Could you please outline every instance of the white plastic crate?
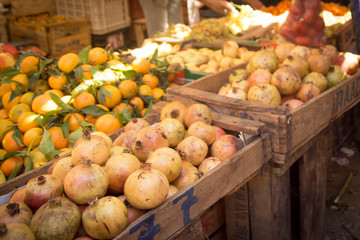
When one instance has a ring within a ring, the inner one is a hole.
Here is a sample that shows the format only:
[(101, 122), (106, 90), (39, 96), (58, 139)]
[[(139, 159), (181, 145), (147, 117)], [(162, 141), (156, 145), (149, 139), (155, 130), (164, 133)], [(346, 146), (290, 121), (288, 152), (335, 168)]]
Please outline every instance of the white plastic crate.
[(70, 18), (87, 17), (89, 20), (91, 27), (91, 33), (98, 35), (105, 34), (111, 32), (130, 26), (131, 20), (129, 15), (129, 11), (128, 0), (56, 0), (57, 14)]

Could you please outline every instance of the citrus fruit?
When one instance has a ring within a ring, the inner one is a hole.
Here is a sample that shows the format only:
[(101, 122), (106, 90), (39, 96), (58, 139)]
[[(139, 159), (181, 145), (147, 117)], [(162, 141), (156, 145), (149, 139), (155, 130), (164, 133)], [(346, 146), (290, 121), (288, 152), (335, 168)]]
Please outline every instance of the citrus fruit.
[(149, 73), (148, 73), (146, 74), (142, 77), (142, 81), (147, 85), (151, 87), (152, 89), (157, 87), (157, 86), (159, 82), (158, 76), (157, 78), (156, 76)]
[(48, 83), (51, 88), (54, 89), (62, 90), (65, 89), (65, 85), (67, 82), (67, 77), (65, 75), (61, 74), (61, 75), (54, 76), (56, 75), (51, 75), (48, 79)]
[(40, 144), (42, 133), (43, 135), (43, 129), (39, 127), (33, 127), (35, 128), (31, 128), (24, 133), (24, 137), (23, 142), (28, 148), (32, 143), (32, 146), (36, 146)]
[(23, 164), (19, 164), (18, 166), (18, 163), (20, 163), (24, 160), (20, 157), (16, 156), (12, 156), (12, 157), (7, 158), (1, 165), (0, 167), (2, 171), (7, 177), (10, 176), (13, 171), (16, 167), (17, 165), (18, 174), (19, 172), (23, 166)]
[(63, 120), (64, 122), (68, 120), (66, 119), (69, 119), (69, 128), (70, 132), (72, 132), (79, 128), (82, 121), (85, 121), (85, 116), (79, 113), (68, 113), (64, 118)]
[(3, 105), (6, 110), (10, 111), (10, 109), (14, 106), (19, 103), (22, 96), (23, 95), (19, 95), (14, 98), (10, 101), (9, 101), (11, 97), (12, 92), (7, 92), (7, 94), (6, 92), (2, 98), (2, 101)]
[[(5, 134), (2, 140), (2, 145), (5, 150), (9, 152), (10, 151), (21, 150), (25, 147), (19, 145), (15, 140), (13, 137), (13, 136), (15, 132), (14, 130), (10, 130), (9, 132), (5, 133)], [(20, 133), (21, 137), (21, 139), (23, 139), (23, 135), (24, 134)]]
[(88, 63), (94, 65), (99, 65), (104, 63), (108, 61), (108, 54), (106, 50), (100, 47), (95, 47), (91, 49), (90, 49), (88, 53)]
[(37, 115), (35, 112), (24, 112), (19, 116), (18, 120), (17, 125), (18, 123), (18, 128), (21, 132), (25, 133), (27, 131), (32, 128), (39, 127), (39, 123), (35, 121), (38, 117), (38, 113)]
[(104, 94), (105, 100), (105, 102), (102, 101), (100, 97), (100, 90), (99, 90), (97, 95), (97, 99), (100, 104), (104, 105), (109, 108), (112, 108), (120, 102), (121, 98), (121, 93), (119, 89), (112, 85), (107, 85), (102, 87), (112, 96), (110, 97), (109, 97)]
[(74, 70), (77, 65), (79, 64), (80, 60), (78, 55), (74, 53), (68, 53), (63, 55), (62, 55), (58, 61), (58, 66), (60, 70), (66, 73), (69, 73)]
[(20, 116), (23, 112), (31, 112), (31, 107), (28, 105), (24, 103), (20, 103), (11, 108), (9, 112), (9, 117), (12, 122), (17, 123)]
[(12, 80), (16, 82), (11, 82), (11, 86), (12, 90), (15, 90), (16, 86), (21, 89), (27, 90), (29, 86), (29, 79), (27, 75), (22, 73), (23, 74), (18, 74), (13, 77)]
[(122, 98), (127, 99), (131, 98), (135, 96), (136, 96), (138, 90), (137, 88), (137, 84), (133, 81), (128, 79), (123, 81), (119, 84), (119, 89), (121, 93)]
[(141, 95), (145, 95), (152, 96), (152, 88), (149, 86), (145, 84), (144, 84), (140, 86), (139, 89), (138, 94)]
[(150, 62), (147, 59), (143, 58), (136, 58), (131, 64), (133, 70), (139, 73), (146, 73), (150, 70), (151, 66)]
[(161, 100), (161, 98), (165, 93), (163, 89), (159, 88), (155, 88), (152, 90), (153, 98), (159, 101)]
[(94, 95), (93, 97), (93, 94), (86, 92), (82, 92), (76, 96), (73, 100), (73, 102), (72, 102), (75, 108), (79, 110), (84, 107), (90, 105), (95, 105), (95, 101), (96, 102)]
[(95, 123), (96, 130), (99, 131), (103, 132), (107, 134), (119, 129), (123, 126), (122, 124), (114, 115), (110, 114), (105, 114), (98, 117)]
[(20, 101), (22, 103), (24, 103), (30, 106), (31, 106), (32, 101), (35, 94), (33, 93), (35, 92), (27, 92), (25, 93), (21, 96)]
[(21, 61), (20, 68), (21, 72), (26, 73), (30, 73), (34, 72), (38, 70), (39, 59), (37, 57), (33, 56), (27, 56)]
[(68, 138), (66, 137), (64, 137), (64, 135), (62, 131), (62, 128), (58, 126), (54, 126), (50, 128), (49, 127), (48, 131), (53, 142), (55, 146), (55, 149), (60, 149), (67, 148), (68, 146)]
[(144, 104), (143, 100), (139, 97), (135, 97), (131, 99), (130, 102), (131, 103), (137, 106), (140, 112), (144, 107)]

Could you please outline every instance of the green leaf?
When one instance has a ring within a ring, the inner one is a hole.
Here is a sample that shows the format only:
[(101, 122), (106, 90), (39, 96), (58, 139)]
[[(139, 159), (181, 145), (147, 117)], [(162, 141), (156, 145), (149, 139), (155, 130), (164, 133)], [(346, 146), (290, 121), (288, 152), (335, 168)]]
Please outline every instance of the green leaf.
[(25, 146), (22, 141), (21, 136), (21, 135), (20, 131), (16, 128), (14, 131), (14, 135), (13, 133), (12, 138), (16, 141), (18, 145), (22, 147)]
[(83, 136), (83, 130), (80, 128), (78, 128), (78, 129), (74, 131), (69, 135), (68, 140), (68, 145), (71, 149), (74, 146), (75, 142)]
[(4, 155), (3, 160), (4, 160), (10, 157), (17, 155), (20, 151), (15, 151), (17, 150), (8, 152)]
[(68, 135), (69, 131), (69, 127), (70, 117), (66, 119), (66, 120), (61, 127), (62, 129), (63, 135), (66, 137)]
[(54, 62), (54, 59), (46, 59), (42, 61), (41, 60), (41, 64), (39, 72), (43, 72), (44, 68), (45, 68), (50, 65)]
[(8, 180), (9, 180), (17, 176), (18, 172), (18, 166), (19, 168), (22, 164), (23, 166), (23, 161), (22, 161), (18, 163), (17, 162), (16, 166), (8, 178)]
[(51, 154), (49, 154), (55, 150), (55, 146), (50, 136), (50, 134), (44, 127), (44, 133), (42, 139), (41, 139), (39, 147), (41, 152), (44, 153), (44, 154), (48, 161), (49, 161), (52, 159), (50, 158)]
[(58, 96), (51, 92), (50, 91), (50, 96), (53, 101), (60, 107), (66, 110), (72, 109), (73, 111), (74, 109), (72, 107), (62, 101)]
[(80, 51), (78, 55), (79, 55), (80, 63), (82, 64), (86, 64), (88, 60), (88, 54), (89, 50), (93, 47), (90, 45), (88, 45), (88, 46), (84, 48)]
[(132, 115), (128, 106), (127, 104), (124, 109), (123, 113), (122, 113), (126, 121), (128, 122), (132, 119)]
[(26, 172), (30, 171), (34, 169), (33, 162), (31, 155), (28, 156), (29, 159), (26, 165), (24, 172)]
[(81, 65), (79, 65), (74, 69), (74, 73), (77, 78), (81, 78), (83, 73), (83, 69), (82, 69)]
[(121, 123), (125, 125), (127, 122), (128, 124), (128, 122), (124, 116), (123, 113), (119, 113), (121, 114), (116, 114), (116, 116)]
[(98, 106), (94, 105), (89, 105), (84, 107), (80, 110), (85, 114), (88, 114), (96, 116), (104, 115), (104, 114), (108, 113), (108, 111)]
[(17, 69), (13, 68), (8, 68), (10, 69), (5, 69), (0, 72), (0, 76), (9, 76), (11, 78), (16, 75), (21, 73), (21, 71)]
[(131, 78), (135, 76), (136, 74), (137, 76), (137, 72), (133, 70), (126, 70), (122, 72), (125, 77), (127, 78)]
[(145, 112), (143, 117), (144, 117), (151, 113), (152, 109), (152, 107), (153, 103), (151, 101), (150, 103), (147, 110)]

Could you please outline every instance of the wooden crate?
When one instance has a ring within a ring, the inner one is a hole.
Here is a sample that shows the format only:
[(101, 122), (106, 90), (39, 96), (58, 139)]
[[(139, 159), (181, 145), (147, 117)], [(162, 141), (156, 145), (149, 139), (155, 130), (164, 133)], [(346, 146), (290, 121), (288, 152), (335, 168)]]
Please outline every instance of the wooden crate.
[[(24, 16), (13, 16), (9, 18), (9, 32), (11, 41), (31, 41), (35, 45), (47, 53), (51, 57), (59, 57), (66, 53), (73, 52), (77, 53), (85, 47), (91, 44), (90, 27), (87, 18), (80, 18), (68, 20), (64, 22), (49, 24), (45, 26), (45, 31), (35, 30), (18, 25), (15, 21), (19, 18)], [(37, 13), (27, 16), (31, 16), (43, 14), (49, 14), (47, 13)]]
[[(267, 164), (271, 157), (270, 136), (264, 132), (265, 124), (224, 115), (213, 113), (213, 124), (222, 128), (229, 132), (238, 133), (243, 131), (247, 145), (231, 157), (219, 165), (207, 175), (185, 188), (181, 190), (158, 207), (149, 211), (129, 226), (119, 235), (114, 239), (166, 239), (179, 237), (184, 231), (191, 235), (194, 231), (189, 231), (189, 227), (193, 230), (197, 229), (200, 222), (203, 236), (205, 231), (209, 234), (216, 231), (221, 225), (221, 205), (217, 205), (220, 200), (238, 186), (248, 181), (259, 173), (265, 164)], [(0, 185), (0, 195), (5, 195), (9, 198), (14, 190), (26, 184), (28, 180), (39, 175), (47, 172), (51, 164), (50, 163), (39, 168)], [(152, 124), (159, 122), (159, 113), (152, 113), (145, 118)], [(113, 140), (120, 134), (121, 130), (111, 133), (110, 136)], [(154, 111), (161, 108), (165, 102), (161, 102), (153, 106)], [(220, 218), (216, 220), (213, 218)]]
[(353, 31), (353, 26), (351, 18), (350, 20), (338, 27), (327, 40), (327, 42), (334, 45), (338, 50), (343, 52), (350, 51), (351, 51), (351, 47), (355, 42), (355, 35)]
[[(349, 109), (360, 101), (360, 71), (346, 80), (307, 102), (298, 108), (291, 111), (283, 106), (275, 106), (249, 101), (234, 99), (218, 95), (217, 93), (221, 86), (228, 81), (231, 70), (225, 70), (214, 74), (209, 75), (182, 86), (173, 86), (168, 88), (164, 98), (168, 101), (179, 100), (189, 103), (187, 104), (198, 102), (208, 105), (213, 111), (250, 120), (262, 122), (266, 124), (266, 130), (270, 133), (273, 153), (272, 162), (279, 164), (286, 164), (294, 153), (310, 139), (315, 136), (323, 129), (330, 124), (331, 121)], [(244, 68), (246, 65), (239, 65), (238, 68)]]

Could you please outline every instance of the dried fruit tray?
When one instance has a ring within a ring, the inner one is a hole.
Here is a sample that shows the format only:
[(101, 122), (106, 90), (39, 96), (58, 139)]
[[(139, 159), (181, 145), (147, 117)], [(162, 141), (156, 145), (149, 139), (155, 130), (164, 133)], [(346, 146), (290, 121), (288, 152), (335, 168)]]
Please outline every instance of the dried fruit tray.
[[(246, 144), (247, 145), (231, 157), (224, 161), (205, 176), (181, 190), (163, 203), (158, 207), (149, 211), (130, 225), (120, 234), (115, 239), (155, 239), (167, 239), (175, 236), (185, 230), (191, 225), (198, 222), (201, 216), (222, 198), (257, 175), (269, 161), (271, 157), (270, 137), (264, 130), (265, 125), (261, 123), (229, 116), (213, 113), (213, 125), (220, 127), (230, 133), (243, 133)], [(47, 173), (51, 163), (37, 169), (22, 175), (0, 185), (0, 195), (2, 199), (5, 194), (9, 198), (13, 190), (25, 185), (28, 180), (41, 174)], [(146, 117), (147, 121), (152, 124), (159, 122), (159, 113), (162, 107), (167, 102), (161, 102), (153, 106), (154, 112)], [(108, 135), (114, 140), (122, 130), (120, 130)]]
[[(240, 100), (218, 95), (217, 92), (228, 80), (229, 75), (233, 69), (229, 69), (203, 77), (183, 86), (173, 86), (168, 88), (165, 97), (166, 101), (180, 100), (188, 104), (198, 102), (206, 104), (215, 112), (223, 114), (265, 123), (267, 132), (271, 135), (272, 153), (272, 162), (276, 164), (286, 164), (289, 155), (290, 156), (310, 139), (331, 123), (336, 118), (348, 110), (360, 101), (360, 73), (359, 71), (341, 83), (331, 88), (297, 108), (291, 111), (283, 106), (275, 106), (244, 100)], [(244, 65), (237, 68), (244, 68)]]

